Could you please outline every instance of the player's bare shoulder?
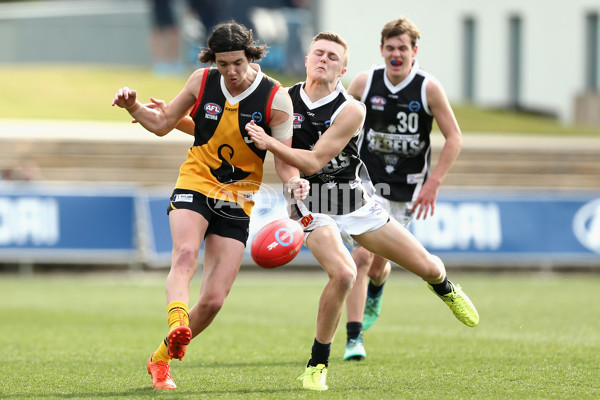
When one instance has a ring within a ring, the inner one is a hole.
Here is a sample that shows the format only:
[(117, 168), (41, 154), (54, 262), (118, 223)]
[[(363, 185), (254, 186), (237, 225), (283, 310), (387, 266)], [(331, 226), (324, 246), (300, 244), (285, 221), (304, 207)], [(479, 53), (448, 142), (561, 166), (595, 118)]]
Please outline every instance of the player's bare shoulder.
[(347, 90), (348, 94), (354, 98), (360, 100), (365, 90), (369, 75), (369, 71), (362, 71), (354, 77), (349, 86)]
[(210, 68), (199, 68), (193, 72), (188, 79), (185, 86), (185, 90), (189, 91), (192, 95), (196, 96), (198, 94), (204, 79), (205, 73), (209, 72)]
[(430, 106), (434, 106), (443, 104), (448, 103), (447, 95), (444, 88), (439, 80), (429, 73), (427, 76), (426, 89), (425, 87), (427, 100)]

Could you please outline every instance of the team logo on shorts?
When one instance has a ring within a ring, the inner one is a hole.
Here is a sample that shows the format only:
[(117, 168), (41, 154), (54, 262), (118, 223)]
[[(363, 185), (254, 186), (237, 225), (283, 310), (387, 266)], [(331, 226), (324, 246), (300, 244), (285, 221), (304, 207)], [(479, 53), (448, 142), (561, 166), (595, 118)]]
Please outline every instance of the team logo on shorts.
[(193, 194), (174, 194), (173, 197), (172, 201), (176, 203), (179, 202), (193, 203)]
[(371, 213), (379, 214), (381, 212), (382, 208), (380, 204), (375, 202), (369, 210), (370, 214)]
[(302, 225), (306, 228), (314, 219), (313, 215), (311, 214), (304, 216), (300, 221), (301, 225)]

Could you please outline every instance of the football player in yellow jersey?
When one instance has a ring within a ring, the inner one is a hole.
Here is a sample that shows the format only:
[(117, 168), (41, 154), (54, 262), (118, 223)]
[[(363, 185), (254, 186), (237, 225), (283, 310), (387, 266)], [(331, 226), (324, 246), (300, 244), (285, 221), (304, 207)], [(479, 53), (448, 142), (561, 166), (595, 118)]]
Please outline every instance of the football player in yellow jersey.
[[(168, 209), (173, 244), (172, 261), (166, 284), (166, 292), (169, 332), (147, 362), (148, 373), (152, 375), (153, 387), (161, 389), (176, 389), (170, 370), (170, 359), (182, 359), (190, 340), (209, 326), (223, 305), (239, 270), (248, 236), (249, 218), (253, 203), (252, 196), (260, 187), (265, 151), (257, 148), (247, 135), (246, 126), (252, 121), (286, 146), (291, 146), (293, 107), (289, 96), (279, 83), (265, 75), (253, 60), (259, 60), (266, 54), (266, 46), (256, 44), (251, 30), (233, 20), (216, 26), (207, 40), (207, 47), (202, 50), (199, 59), (204, 64), (216, 64), (216, 68), (202, 68), (192, 73), (181, 92), (166, 106), (155, 108), (146, 106), (137, 100), (137, 91), (124, 87), (117, 92), (111, 104), (125, 109), (145, 128), (158, 136), (166, 136), (188, 113), (194, 122), (194, 143), (180, 169), (180, 173)], [(300, 179), (298, 169), (275, 158), (275, 167), (282, 182), (288, 182), (295, 196), (300, 196), (306, 181)], [(197, 269), (199, 251), (204, 241), (203, 272), (200, 293), (196, 304), (189, 308), (189, 284)]]

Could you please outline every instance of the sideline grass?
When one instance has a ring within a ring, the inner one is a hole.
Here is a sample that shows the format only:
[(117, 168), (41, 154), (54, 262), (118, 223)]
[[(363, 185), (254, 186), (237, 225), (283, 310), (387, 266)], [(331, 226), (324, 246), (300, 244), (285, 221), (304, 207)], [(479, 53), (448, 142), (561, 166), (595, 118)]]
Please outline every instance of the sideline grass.
[[(0, 85), (3, 94), (0, 98), (0, 118), (33, 119), (64, 119), (110, 121), (124, 121), (123, 113), (109, 106), (117, 89), (126, 86), (138, 90), (141, 101), (149, 101), (149, 96), (155, 96), (170, 101), (181, 89), (189, 76), (160, 78), (153, 75), (149, 68), (141, 68), (121, 66), (34, 64), (12, 65), (3, 63), (0, 67)], [(562, 125), (554, 118), (511, 111), (483, 109), (467, 105), (452, 104), (463, 132), (491, 132), (598, 136), (598, 129)], [(273, 75), (287, 86), (297, 82), (297, 78)]]
[[(5, 351), (0, 368), (0, 399), (146, 399), (150, 398), (211, 399), (363, 399), (599, 399), (600, 310), (595, 293), (600, 283), (600, 276), (550, 275), (456, 275), (454, 280), (462, 285), (480, 310), (481, 322), (477, 328), (466, 328), (456, 321), (443, 303), (434, 297), (416, 277), (397, 270), (386, 287), (382, 317), (365, 335), (368, 357), (364, 362), (342, 362), (345, 316), (332, 347), (328, 381), (330, 391), (317, 394), (303, 391), (295, 378), (303, 372), (312, 344), (317, 301), (325, 281), (325, 273), (297, 273), (280, 270), (241, 273), (223, 310), (210, 328), (193, 341), (183, 362), (174, 361), (172, 371), (179, 388), (175, 393), (155, 391), (145, 370), (146, 360), (166, 331), (163, 274), (147, 274), (16, 277), (3, 275), (0, 279), (1, 348)], [(194, 280), (191, 293), (197, 293), (200, 280)]]

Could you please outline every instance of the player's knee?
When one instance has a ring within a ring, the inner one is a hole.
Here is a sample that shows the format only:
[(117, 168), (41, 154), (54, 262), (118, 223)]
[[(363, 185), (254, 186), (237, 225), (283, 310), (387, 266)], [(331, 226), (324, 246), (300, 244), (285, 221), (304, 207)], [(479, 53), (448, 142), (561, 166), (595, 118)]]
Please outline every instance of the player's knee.
[(174, 249), (172, 266), (171, 268), (178, 272), (189, 274), (195, 273), (197, 267), (198, 261), (198, 251), (194, 248), (186, 246), (181, 246), (176, 249)]
[(206, 296), (200, 300), (198, 305), (199, 309), (203, 310), (205, 315), (209, 315), (211, 316), (215, 315), (220, 311), (224, 304), (225, 300), (225, 296), (220, 296), (215, 294), (215, 295)]
[(346, 264), (336, 269), (334, 273), (330, 277), (330, 279), (336, 282), (341, 287), (345, 290), (350, 290), (353, 286), (355, 282), (357, 274), (356, 269), (353, 265), (346, 265)]
[(377, 280), (387, 277), (391, 270), (391, 266), (389, 262), (385, 260), (380, 260), (377, 262), (373, 262), (368, 272), (369, 278)]
[(426, 276), (421, 277), (428, 282), (441, 282), (445, 278), (446, 274), (446, 270), (444, 265), (441, 259), (434, 255), (429, 255), (427, 262), (428, 266)]
[(370, 252), (361, 248), (353, 252), (352, 256), (358, 270), (362, 272), (369, 271), (374, 258), (374, 254)]

